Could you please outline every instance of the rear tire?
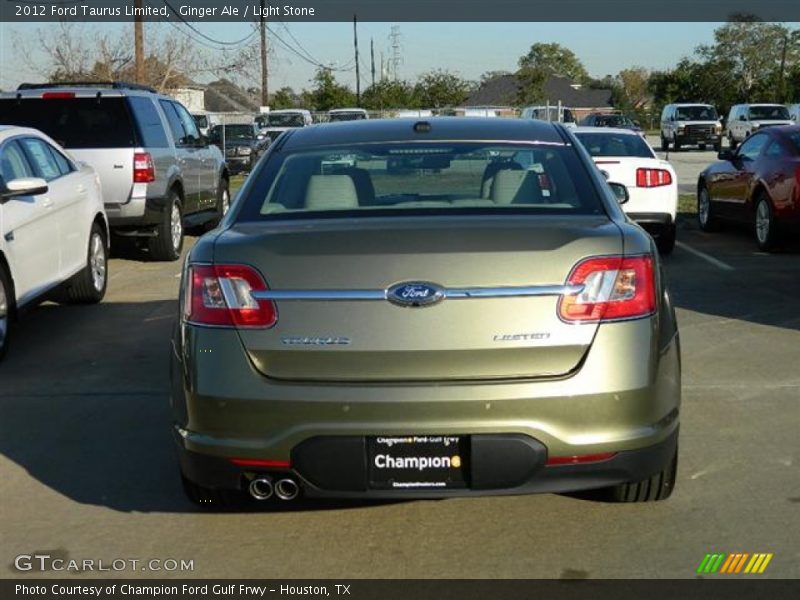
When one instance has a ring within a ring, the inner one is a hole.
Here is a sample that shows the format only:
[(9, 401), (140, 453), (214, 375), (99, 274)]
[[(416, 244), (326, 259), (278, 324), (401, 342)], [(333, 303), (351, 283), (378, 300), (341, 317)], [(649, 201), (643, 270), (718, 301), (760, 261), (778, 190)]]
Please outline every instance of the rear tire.
[(722, 151), (722, 142), (721, 140), (715, 144), (714, 147), (715, 152), (719, 153), (720, 152)]
[(208, 223), (207, 230), (210, 230), (218, 226), (230, 208), (231, 201), (230, 196), (229, 183), (227, 179), (222, 179), (221, 178), (217, 195), (217, 204), (216, 209), (217, 213), (217, 217)]
[(764, 192), (760, 192), (756, 199), (756, 205), (754, 217), (754, 231), (758, 248), (763, 251), (769, 252), (775, 250), (780, 243), (780, 233), (774, 215), (770, 200)]
[(712, 232), (719, 230), (719, 221), (716, 216), (713, 204), (711, 200), (707, 187), (703, 186), (699, 188), (697, 195), (697, 210), (698, 224), (701, 230), (705, 232)]
[(184, 238), (182, 206), (178, 194), (173, 190), (170, 194), (169, 199), (156, 230), (156, 235), (148, 240), (148, 247), (152, 260), (159, 261), (175, 261), (180, 257), (183, 246)]
[(246, 498), (243, 493), (232, 490), (223, 490), (204, 487), (197, 484), (188, 479), (181, 472), (181, 480), (183, 489), (186, 496), (190, 501), (197, 505), (210, 510), (216, 509), (229, 510), (241, 508), (245, 505)]
[(107, 285), (108, 246), (105, 231), (95, 222), (91, 227), (86, 266), (63, 285), (61, 289), (56, 292), (54, 299), (60, 303), (69, 304), (90, 304), (99, 303), (106, 294)]
[(14, 311), (14, 295), (9, 274), (8, 274), (4, 265), (0, 264), (0, 361), (6, 354), (10, 344)]
[(731, 151), (736, 150), (736, 149), (738, 145), (734, 138), (733, 138), (732, 134), (729, 134), (728, 138), (729, 142), (729, 147)]
[(678, 140), (677, 136), (676, 136), (673, 141), (674, 152), (675, 151), (676, 152), (680, 151), (681, 147), (681, 145), (679, 141)]
[(611, 487), (607, 489), (611, 502), (630, 503), (651, 502), (665, 500), (670, 497), (675, 487), (677, 470), (678, 455), (677, 450), (670, 461), (663, 470), (642, 481), (626, 483)]
[(661, 150), (665, 152), (669, 151), (669, 142), (662, 134), (661, 137)]
[(667, 255), (671, 254), (674, 248), (676, 239), (676, 226), (674, 222), (664, 229), (656, 240), (657, 247), (661, 255)]

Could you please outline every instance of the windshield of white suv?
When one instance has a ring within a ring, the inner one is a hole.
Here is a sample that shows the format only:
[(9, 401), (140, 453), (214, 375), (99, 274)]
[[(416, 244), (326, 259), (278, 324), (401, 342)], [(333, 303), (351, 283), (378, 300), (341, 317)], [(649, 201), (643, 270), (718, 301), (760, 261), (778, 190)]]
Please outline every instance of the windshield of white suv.
[(329, 120), (332, 122), (340, 121), (344, 121), (361, 120), (366, 119), (366, 115), (364, 113), (357, 111), (350, 112), (345, 112), (329, 113)]
[(716, 109), (712, 106), (688, 106), (686, 107), (679, 107), (676, 112), (676, 119), (680, 121), (715, 121), (719, 119)]
[(267, 119), (267, 126), (276, 127), (303, 127), (305, 123), (304, 118), (302, 114), (292, 113), (294, 114), (270, 114)]
[(788, 111), (785, 106), (777, 105), (764, 105), (760, 106), (750, 106), (749, 108), (748, 115), (751, 120), (788, 120), (790, 119)]

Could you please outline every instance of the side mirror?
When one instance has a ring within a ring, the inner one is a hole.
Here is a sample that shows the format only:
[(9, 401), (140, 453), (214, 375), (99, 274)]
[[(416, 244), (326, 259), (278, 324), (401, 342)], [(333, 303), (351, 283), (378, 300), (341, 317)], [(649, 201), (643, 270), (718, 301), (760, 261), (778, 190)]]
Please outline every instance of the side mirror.
[(740, 121), (747, 121), (747, 119), (746, 115), (740, 115), (739, 118)]
[(608, 182), (609, 187), (612, 189), (617, 200), (620, 205), (627, 203), (630, 199), (628, 190), (626, 186), (620, 183), (612, 182)]
[(718, 159), (721, 160), (727, 161), (731, 161), (733, 160), (735, 155), (733, 151), (729, 149), (725, 149), (727, 150), (721, 150), (718, 154)]
[(7, 182), (5, 190), (0, 191), (0, 201), (4, 202), (9, 199), (16, 197), (36, 195), (47, 193), (49, 188), (47, 183), (44, 179), (38, 178), (18, 178)]
[(610, 176), (609, 172), (604, 170), (600, 170), (600, 172), (606, 180), (608, 180)]
[(669, 118), (670, 121), (674, 122), (676, 119), (674, 115), (671, 115)]

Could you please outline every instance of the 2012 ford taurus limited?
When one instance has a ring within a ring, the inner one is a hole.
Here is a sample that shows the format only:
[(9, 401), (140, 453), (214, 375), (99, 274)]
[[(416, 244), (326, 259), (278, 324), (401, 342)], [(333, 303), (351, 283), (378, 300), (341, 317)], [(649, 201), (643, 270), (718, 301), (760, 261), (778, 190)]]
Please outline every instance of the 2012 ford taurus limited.
[(319, 125), (287, 132), (276, 141), (249, 178), (221, 227), (198, 240), (184, 264), (180, 297), (181, 317), (173, 340), (172, 370), (174, 430), (185, 488), (192, 499), (207, 506), (245, 498), (288, 502), (297, 497), (418, 498), (605, 489), (609, 498), (627, 503), (668, 498), (675, 484), (680, 398), (680, 365), (677, 326), (653, 240), (621, 212), (617, 199), (626, 188), (607, 183), (572, 134), (561, 125), (534, 121), (444, 118), (425, 121), (393, 120)]

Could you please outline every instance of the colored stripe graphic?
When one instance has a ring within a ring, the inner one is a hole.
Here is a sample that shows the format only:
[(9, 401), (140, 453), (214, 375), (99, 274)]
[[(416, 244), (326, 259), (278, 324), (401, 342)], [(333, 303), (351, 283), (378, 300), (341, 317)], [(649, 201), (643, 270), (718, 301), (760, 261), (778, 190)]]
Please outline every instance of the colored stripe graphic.
[(726, 553), (715, 553), (713, 554), (706, 554), (703, 560), (697, 569), (697, 573), (704, 573), (709, 574), (716, 573), (719, 569), (726, 557)]
[(759, 574), (763, 573), (775, 554), (771, 553), (733, 553), (729, 554), (723, 553), (708, 553), (704, 557), (697, 569), (696, 572), (700, 574)]

